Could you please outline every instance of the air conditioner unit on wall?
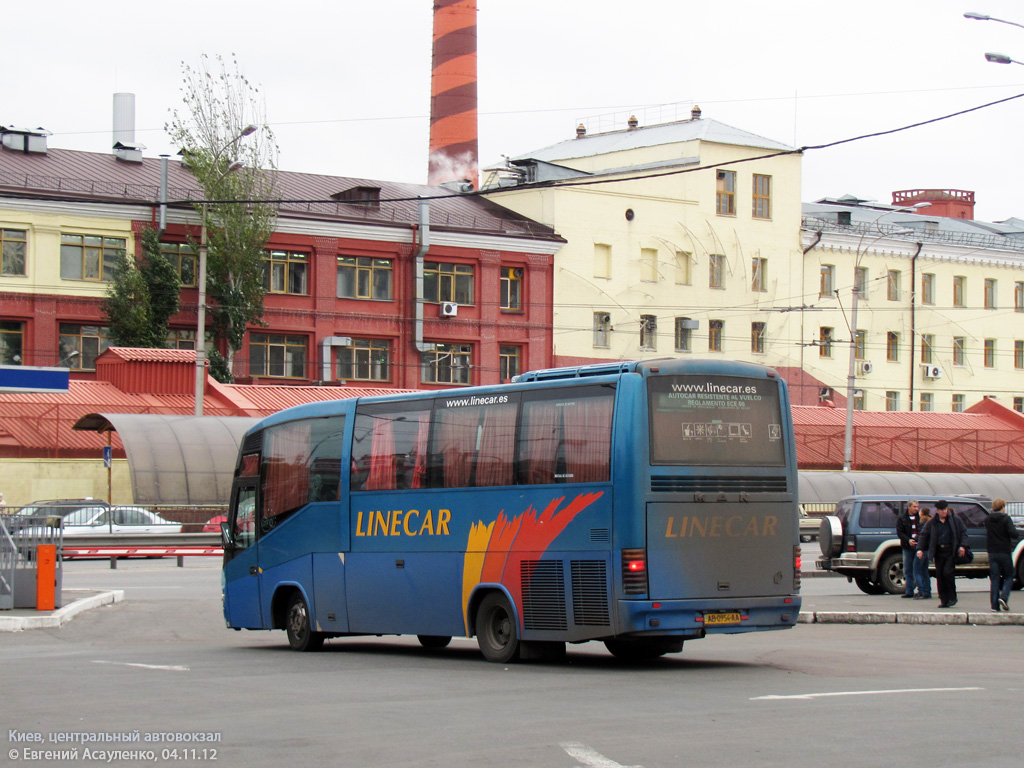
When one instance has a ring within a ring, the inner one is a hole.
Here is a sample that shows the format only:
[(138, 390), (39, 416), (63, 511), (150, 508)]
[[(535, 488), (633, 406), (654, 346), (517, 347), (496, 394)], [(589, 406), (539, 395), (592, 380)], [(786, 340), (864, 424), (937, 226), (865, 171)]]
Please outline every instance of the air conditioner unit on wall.
[(443, 317), (457, 317), (459, 305), (454, 302), (442, 302), (440, 306), (440, 315)]
[(869, 361), (858, 361), (857, 366), (857, 375), (861, 376), (870, 374), (873, 370), (873, 364)]
[(925, 378), (932, 379), (938, 379), (942, 377), (943, 371), (939, 365), (925, 364), (923, 366)]

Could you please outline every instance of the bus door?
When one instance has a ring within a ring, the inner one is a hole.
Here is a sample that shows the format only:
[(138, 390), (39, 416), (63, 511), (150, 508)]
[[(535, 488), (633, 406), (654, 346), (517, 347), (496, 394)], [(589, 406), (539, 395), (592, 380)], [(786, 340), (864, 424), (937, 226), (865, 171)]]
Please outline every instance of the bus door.
[(228, 535), (225, 545), (224, 581), (225, 617), (229, 625), (234, 628), (263, 628), (261, 608), (256, 515), (258, 483), (258, 477), (238, 478), (232, 488), (231, 502), (227, 523)]

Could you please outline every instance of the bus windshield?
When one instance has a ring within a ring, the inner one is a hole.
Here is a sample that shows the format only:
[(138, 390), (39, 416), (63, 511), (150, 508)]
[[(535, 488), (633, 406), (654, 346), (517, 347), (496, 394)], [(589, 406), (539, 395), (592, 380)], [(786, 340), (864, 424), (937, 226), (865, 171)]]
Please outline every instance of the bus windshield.
[(785, 453), (778, 383), (773, 379), (755, 379), (717, 375), (665, 375), (648, 378), (648, 397), (650, 413), (650, 462), (655, 465), (757, 466), (785, 466)]

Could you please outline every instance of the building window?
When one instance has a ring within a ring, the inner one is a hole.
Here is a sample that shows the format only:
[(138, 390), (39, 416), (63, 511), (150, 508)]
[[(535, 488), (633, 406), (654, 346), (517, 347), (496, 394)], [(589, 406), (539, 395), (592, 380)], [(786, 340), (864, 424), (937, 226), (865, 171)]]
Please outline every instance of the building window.
[(716, 213), (722, 215), (735, 215), (736, 211), (735, 204), (736, 172), (731, 171), (717, 170)]
[(66, 279), (98, 281), (107, 281), (112, 280), (122, 257), (126, 255), (126, 240), (122, 238), (114, 238), (85, 235), (62, 234), (61, 239), (61, 278)]
[(819, 350), (819, 357), (824, 358), (832, 358), (832, 346), (834, 339), (833, 333), (834, 329), (831, 327), (820, 327), (818, 344)]
[(269, 293), (303, 295), (308, 294), (307, 281), (307, 272), (309, 257), (307, 253), (273, 250), (264, 252), (263, 259), (264, 281), (264, 289)]
[(855, 410), (864, 410), (865, 406), (865, 391), (862, 389), (856, 389), (854, 392), (853, 406)]
[(611, 278), (611, 264), (612, 250), (611, 245), (605, 244), (594, 244), (594, 277)]
[(751, 325), (751, 353), (763, 354), (765, 351), (765, 343), (766, 323), (762, 322), (753, 322)]
[(0, 321), (0, 365), (24, 365), (24, 324), (20, 322), (8, 321)]
[(856, 331), (855, 338), (855, 360), (862, 360), (866, 359), (866, 344), (867, 334), (866, 330), (860, 329)]
[(183, 287), (195, 287), (197, 283), (197, 255), (195, 249), (187, 243), (168, 243), (160, 242), (159, 247), (160, 252), (176, 270)]
[(656, 350), (657, 346), (657, 317), (653, 315), (641, 315), (640, 320), (640, 347), (644, 350)]
[(897, 270), (887, 270), (887, 299), (890, 301), (900, 301), (900, 283), (901, 273)]
[(390, 259), (367, 257), (337, 256), (336, 293), (338, 298), (377, 300), (392, 300), (393, 265)]
[(934, 334), (921, 334), (921, 363), (929, 364), (933, 363), (934, 351)]
[(995, 368), (996, 344), (996, 339), (989, 338), (984, 340), (984, 350), (983, 359), (985, 368)]
[(965, 409), (965, 396), (962, 394), (952, 394), (952, 412), (963, 412)]
[(474, 269), (472, 265), (432, 262), (424, 262), (424, 300), (432, 303), (451, 302), (461, 305), (474, 305), (473, 285)]
[(956, 366), (962, 366), (966, 365), (966, 337), (953, 337), (953, 364)]
[(899, 391), (886, 391), (885, 400), (885, 411), (900, 411), (899, 402)]
[(7, 276), (26, 276), (26, 265), (27, 231), (14, 229), (0, 229), (0, 274)]
[(753, 174), (753, 195), (752, 214), (753, 218), (763, 219), (767, 219), (771, 218), (771, 176), (758, 174)]
[(922, 273), (922, 303), (926, 305), (934, 305), (935, 301), (935, 275), (932, 273)]
[(451, 384), (470, 384), (471, 359), (472, 349), (471, 345), (457, 345), (437, 343), (434, 349), (421, 354), (421, 382), (426, 383)]
[(168, 348), (175, 349), (184, 349), (195, 350), (196, 329), (168, 329), (167, 342)]
[(259, 376), (289, 378), (306, 378), (306, 350), (307, 340), (305, 336), (261, 333), (251, 333), (249, 341), (250, 363), (250, 376)]
[(719, 352), (723, 351), (723, 341), (724, 321), (720, 320), (709, 320), (709, 351)]
[(521, 372), (521, 363), (522, 349), (518, 346), (511, 346), (501, 345), (499, 348), (499, 376), (501, 382), (506, 382), (510, 380)]
[(834, 279), (835, 271), (834, 265), (826, 264), (822, 264), (820, 267), (819, 297), (829, 297), (833, 296), (835, 283)]
[(641, 248), (641, 280), (648, 282), (655, 282), (659, 280), (658, 261), (658, 253), (657, 249), (645, 248)]
[(990, 309), (996, 309), (996, 303), (997, 279), (984, 279), (984, 307)]
[(1013, 397), (1013, 410), (1020, 412), (1024, 412), (1024, 397), (1018, 396)]
[(953, 305), (956, 307), (965, 307), (966, 277), (962, 276), (954, 276), (953, 281)]
[(867, 267), (859, 266), (855, 268), (854, 285), (854, 289), (859, 299), (867, 300), (868, 296), (868, 286), (869, 272)]
[(752, 279), (751, 290), (757, 292), (763, 292), (767, 291), (767, 258), (754, 257), (752, 260)]
[(1024, 340), (1015, 340), (1014, 345), (1014, 367), (1019, 370), (1024, 368)]
[(709, 287), (714, 288), (724, 288), (726, 261), (726, 257), (721, 254), (709, 254)]
[(390, 381), (390, 341), (382, 339), (352, 339), (351, 346), (338, 348), (336, 376), (339, 380), (380, 381)]
[(501, 267), (500, 276), (500, 308), (508, 310), (522, 310), (522, 303), (523, 269), (519, 267)]
[(887, 349), (886, 347), (887, 360), (893, 362), (898, 362), (899, 358), (899, 333), (895, 332), (887, 332)]
[(692, 256), (689, 252), (677, 251), (674, 258), (675, 264), (675, 283), (678, 285), (691, 285), (691, 276)]
[(1024, 282), (1015, 282), (1014, 295), (1014, 304), (1016, 312), (1024, 312)]
[(692, 335), (692, 330), (696, 323), (691, 318), (683, 317), (677, 317), (675, 320), (674, 345), (676, 351), (683, 351), (687, 352), (691, 351)]
[(925, 412), (929, 412), (934, 410), (934, 398), (932, 393), (928, 392), (922, 392), (920, 395), (920, 411)]
[(610, 347), (610, 334), (612, 330), (610, 319), (610, 313), (606, 312), (593, 312), (593, 347), (606, 348)]
[(68, 368), (72, 370), (95, 370), (95, 359), (109, 347), (108, 328), (99, 326), (85, 326), (69, 324), (59, 324), (59, 333), (58, 366)]

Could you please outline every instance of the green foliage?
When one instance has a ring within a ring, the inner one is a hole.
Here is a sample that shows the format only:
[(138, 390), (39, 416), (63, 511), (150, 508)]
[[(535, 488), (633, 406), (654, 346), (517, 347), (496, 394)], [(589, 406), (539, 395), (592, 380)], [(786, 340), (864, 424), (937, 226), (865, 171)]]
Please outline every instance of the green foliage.
[(210, 349), (207, 354), (207, 359), (209, 362), (209, 374), (216, 380), (222, 383), (233, 383), (234, 378), (231, 372), (228, 360), (215, 349)]
[(260, 92), (242, 75), (236, 58), (232, 57), (232, 68), (218, 55), (212, 72), (210, 59), (204, 55), (197, 69), (182, 64), (184, 111), (174, 110), (166, 128), (172, 140), (182, 147), (185, 165), (201, 186), (205, 199), (195, 203), (200, 225), (206, 223), (208, 242), (207, 269), (207, 296), (216, 339), (226, 342), (229, 350), (236, 351), (241, 347), (247, 324), (259, 323), (263, 310), (262, 256), (264, 247), (276, 225), (276, 206), (272, 203), (275, 193), (277, 145), (265, 118)]
[(177, 266), (170, 261), (161, 251), (159, 245), (159, 235), (155, 229), (148, 227), (142, 233), (142, 242), (144, 257), (139, 269), (149, 289), (151, 321), (155, 332), (163, 342), (167, 337), (167, 329), (170, 318), (178, 312), (180, 307), (180, 299), (181, 281)]

